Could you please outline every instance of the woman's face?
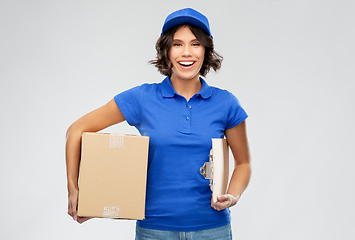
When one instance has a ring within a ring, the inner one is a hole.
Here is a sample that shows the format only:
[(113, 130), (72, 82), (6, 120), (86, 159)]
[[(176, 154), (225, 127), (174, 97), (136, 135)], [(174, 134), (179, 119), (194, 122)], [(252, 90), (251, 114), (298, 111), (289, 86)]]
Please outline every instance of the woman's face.
[(205, 47), (197, 40), (195, 36), (191, 31), (189, 27), (184, 26), (175, 32), (173, 39), (173, 43), (169, 51), (169, 58), (173, 65), (171, 78), (174, 79), (186, 80), (197, 79), (199, 78), (199, 72), (201, 68), (204, 61)]

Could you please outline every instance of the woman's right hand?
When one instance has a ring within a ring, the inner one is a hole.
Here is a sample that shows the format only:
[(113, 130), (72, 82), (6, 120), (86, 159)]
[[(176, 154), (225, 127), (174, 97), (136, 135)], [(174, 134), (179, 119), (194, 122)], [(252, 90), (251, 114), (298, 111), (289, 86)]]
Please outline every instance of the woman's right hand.
[(82, 223), (92, 218), (88, 217), (81, 217), (77, 216), (77, 212), (78, 196), (78, 190), (74, 190), (69, 194), (68, 201), (68, 214), (73, 217), (74, 220), (81, 224)]

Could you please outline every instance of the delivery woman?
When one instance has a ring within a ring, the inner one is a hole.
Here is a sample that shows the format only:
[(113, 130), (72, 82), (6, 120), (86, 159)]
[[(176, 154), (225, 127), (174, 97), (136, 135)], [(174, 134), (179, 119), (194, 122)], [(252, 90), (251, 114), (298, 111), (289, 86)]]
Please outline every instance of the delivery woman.
[[(110, 102), (79, 119), (70, 126), (67, 132), (66, 154), (69, 198), (68, 213), (77, 221), (81, 223), (89, 218), (78, 217), (76, 212), (78, 196), (78, 179), (80, 155), (80, 141), (82, 132), (96, 132), (123, 121), (137, 128), (141, 135), (150, 136), (148, 163), (145, 220), (137, 220), (136, 239), (191, 239), (232, 239), (229, 208), (236, 204), (249, 182), (251, 171), (245, 123), (247, 115), (236, 97), (228, 91), (209, 86), (201, 76), (206, 76), (210, 69), (219, 70), (223, 58), (214, 51), (213, 40), (207, 17), (192, 9), (188, 8), (171, 13), (165, 20), (161, 35), (156, 44), (157, 60), (151, 61), (166, 78), (161, 82), (153, 84), (143, 84), (116, 95)], [(211, 192), (208, 181), (200, 174), (199, 169), (208, 159), (208, 155), (211, 148), (211, 138), (226, 138), (234, 156), (235, 166), (226, 194), (219, 196), (217, 202), (211, 201)]]

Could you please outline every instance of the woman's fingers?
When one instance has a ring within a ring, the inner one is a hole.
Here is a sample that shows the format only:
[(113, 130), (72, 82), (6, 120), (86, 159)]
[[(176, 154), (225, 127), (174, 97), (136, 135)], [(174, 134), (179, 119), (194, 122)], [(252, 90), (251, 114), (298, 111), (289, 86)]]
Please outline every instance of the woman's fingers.
[(82, 223), (92, 218), (90, 217), (83, 217), (77, 216), (77, 209), (78, 197), (78, 193), (77, 191), (69, 195), (68, 202), (68, 213), (73, 219), (74, 220), (81, 224)]
[(78, 191), (74, 191), (76, 192), (71, 193), (68, 198), (68, 214), (73, 217), (73, 218), (76, 222), (78, 220), (77, 211), (78, 194)]
[(81, 224), (82, 223), (92, 218), (88, 217), (77, 217), (77, 222)]
[(233, 195), (229, 194), (225, 194), (217, 197), (217, 202), (215, 202), (211, 201), (211, 205), (215, 210), (220, 211), (230, 207), (234, 206), (237, 202), (236, 198)]

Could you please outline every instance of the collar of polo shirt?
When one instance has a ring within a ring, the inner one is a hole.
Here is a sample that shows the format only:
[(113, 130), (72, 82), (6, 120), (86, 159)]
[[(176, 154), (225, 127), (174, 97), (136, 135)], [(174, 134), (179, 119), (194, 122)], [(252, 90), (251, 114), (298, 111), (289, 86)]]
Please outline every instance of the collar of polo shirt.
[[(176, 97), (174, 96), (178, 94), (177, 93), (173, 87), (170, 79), (168, 78), (170, 77), (166, 77), (162, 83), (161, 88), (163, 97), (168, 98)], [(210, 96), (211, 98), (212, 92), (211, 87), (206, 83), (204, 79), (200, 77), (200, 82), (201, 80), (202, 86), (200, 91), (198, 94), (204, 99), (208, 99)]]

